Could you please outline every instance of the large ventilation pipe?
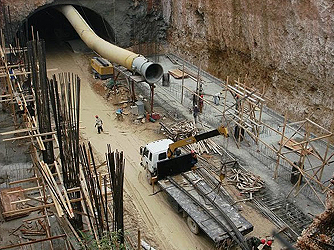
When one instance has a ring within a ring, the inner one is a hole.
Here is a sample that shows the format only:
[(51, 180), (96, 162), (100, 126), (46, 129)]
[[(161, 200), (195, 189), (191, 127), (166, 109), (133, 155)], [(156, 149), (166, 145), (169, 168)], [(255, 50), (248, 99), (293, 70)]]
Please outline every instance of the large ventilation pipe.
[(95, 34), (95, 33), (86, 22), (74, 7), (70, 5), (65, 5), (57, 7), (58, 10), (63, 13), (68, 20), (84, 42), (90, 48), (95, 51), (100, 55), (105, 58), (125, 67), (130, 70), (133, 70), (140, 74), (145, 78), (148, 83), (154, 83), (161, 79), (163, 73), (163, 69), (161, 65), (156, 63), (151, 62), (143, 56), (124, 49), (114, 45), (106, 41)]

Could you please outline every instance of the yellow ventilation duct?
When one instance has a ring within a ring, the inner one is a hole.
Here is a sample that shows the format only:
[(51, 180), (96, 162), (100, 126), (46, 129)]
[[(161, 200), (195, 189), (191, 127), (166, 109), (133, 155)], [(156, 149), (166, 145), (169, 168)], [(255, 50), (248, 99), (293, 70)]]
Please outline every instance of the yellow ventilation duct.
[(140, 74), (145, 78), (148, 83), (154, 83), (160, 80), (163, 74), (163, 69), (161, 65), (156, 63), (151, 62), (143, 56), (132, 52), (114, 45), (106, 41), (98, 36), (90, 27), (74, 7), (70, 5), (66, 5), (57, 7), (58, 10), (63, 13), (65, 17), (66, 17), (78, 34), (88, 47), (95, 51), (100, 55), (105, 58), (113, 62), (123, 66), (130, 70), (133, 70)]

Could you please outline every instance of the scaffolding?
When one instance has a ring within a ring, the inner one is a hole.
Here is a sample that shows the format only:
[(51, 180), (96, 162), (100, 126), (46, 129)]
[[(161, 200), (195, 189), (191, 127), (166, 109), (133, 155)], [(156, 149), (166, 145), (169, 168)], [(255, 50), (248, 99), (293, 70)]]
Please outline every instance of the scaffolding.
[[(2, 208), (1, 215), (6, 220), (29, 216), (21, 221), (22, 224), (11, 233), (21, 239), (16, 243), (0, 246), (0, 249), (9, 249), (17, 247), (30, 246), (41, 250), (47, 247), (51, 249), (62, 247), (66, 249), (78, 249), (92, 243), (83, 241), (82, 233), (91, 235), (98, 247), (102, 238), (106, 236), (111, 238), (111, 232), (119, 232), (118, 241), (127, 245), (127, 249), (134, 249), (141, 242), (140, 238), (134, 243), (124, 231), (123, 212), (123, 183), (125, 162), (123, 152), (112, 151), (108, 144), (105, 163), (100, 164), (94, 158), (93, 150), (89, 142), (87, 147), (80, 139), (80, 77), (71, 73), (62, 73), (48, 80), (46, 64), (44, 41), (38, 39), (28, 42), (26, 47), (7, 49), (4, 36), (1, 32), (0, 56), (1, 101), (3, 109), (10, 112), (13, 119), (14, 130), (1, 132), (3, 143), (19, 142), (28, 146), (32, 162), (31, 175), (27, 178), (7, 181), (7, 188), (1, 189), (0, 198)], [(102, 175), (96, 170), (106, 163), (108, 172)]]
[[(320, 204), (324, 205), (324, 193), (330, 189), (331, 183), (334, 150), (331, 144), (333, 137), (332, 128), (328, 130), (311, 119), (312, 114), (300, 121), (289, 121), (288, 116), (281, 116), (266, 107), (265, 89), (258, 89), (250, 85), (247, 75), (244, 80), (238, 79), (232, 82), (228, 76), (225, 82), (200, 71), (200, 67), (195, 66), (170, 53), (167, 57), (177, 67), (179, 84), (172, 84), (168, 87), (168, 93), (173, 96), (171, 103), (176, 101), (189, 108), (194, 105), (192, 100), (194, 95), (198, 100), (202, 99), (205, 107), (200, 122), (207, 123), (214, 127), (224, 124), (231, 131), (230, 135), (238, 148), (246, 146), (254, 156), (264, 163), (272, 173), (273, 178), (277, 179), (281, 176), (294, 183), (292, 190), (288, 193), (288, 197), (294, 192), (295, 197), (301, 193), (318, 200)], [(204, 99), (198, 92), (196, 85), (216, 84), (220, 90), (222, 105), (214, 105), (207, 97), (216, 94), (204, 92)], [(189, 78), (188, 85), (184, 84), (185, 77)], [(160, 87), (161, 91), (165, 92), (166, 87)]]

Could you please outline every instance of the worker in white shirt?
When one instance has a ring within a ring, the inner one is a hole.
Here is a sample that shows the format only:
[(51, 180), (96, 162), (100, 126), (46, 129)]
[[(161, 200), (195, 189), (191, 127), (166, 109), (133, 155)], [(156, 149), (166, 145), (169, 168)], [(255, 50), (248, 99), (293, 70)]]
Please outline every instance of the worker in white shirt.
[(219, 105), (220, 97), (221, 93), (219, 92), (217, 93), (213, 96), (213, 100), (215, 105)]
[(102, 121), (98, 116), (98, 115), (95, 116), (96, 120), (95, 127), (97, 127), (98, 133), (99, 134), (100, 134), (102, 130), (103, 133), (103, 126), (102, 128), (103, 122)]

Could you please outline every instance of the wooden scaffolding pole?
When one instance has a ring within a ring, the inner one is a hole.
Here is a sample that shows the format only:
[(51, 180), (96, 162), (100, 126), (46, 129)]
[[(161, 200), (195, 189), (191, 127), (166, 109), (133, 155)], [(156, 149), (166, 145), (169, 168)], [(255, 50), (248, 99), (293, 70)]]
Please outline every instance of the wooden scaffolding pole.
[(284, 119), (284, 123), (282, 131), (281, 138), (279, 146), (279, 149), (277, 153), (277, 158), (276, 165), (274, 173), (274, 179), (277, 179), (278, 175), (278, 168), (280, 164), (280, 157), (284, 141), (286, 125), (287, 123), (287, 114), (285, 114)]

